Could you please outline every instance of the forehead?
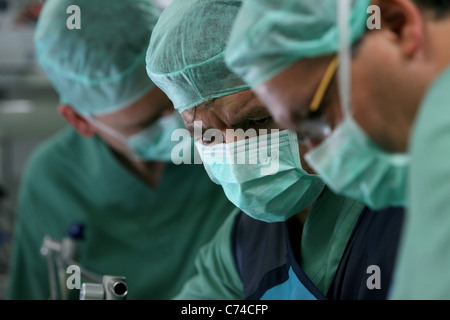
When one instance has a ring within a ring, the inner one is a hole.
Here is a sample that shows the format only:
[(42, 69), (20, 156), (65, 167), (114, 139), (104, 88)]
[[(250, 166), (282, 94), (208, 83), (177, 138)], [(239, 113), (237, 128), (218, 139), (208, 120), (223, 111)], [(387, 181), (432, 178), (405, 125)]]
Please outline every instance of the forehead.
[(305, 116), (308, 111), (308, 107), (320, 83), (333, 56), (327, 56), (300, 60), (295, 63), (264, 83), (261, 84), (254, 89), (260, 99), (270, 110), (272, 114), (283, 113), (287, 111), (286, 109), (296, 109), (298, 112), (305, 111)]

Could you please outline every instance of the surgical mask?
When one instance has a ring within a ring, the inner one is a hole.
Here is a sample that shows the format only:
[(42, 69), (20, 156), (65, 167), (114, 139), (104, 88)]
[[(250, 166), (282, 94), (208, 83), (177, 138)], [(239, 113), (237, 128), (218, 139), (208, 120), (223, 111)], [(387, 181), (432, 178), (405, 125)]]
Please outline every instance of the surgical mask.
[(178, 129), (185, 128), (184, 122), (178, 112), (174, 112), (173, 114), (161, 118), (149, 127), (138, 133), (128, 137), (116, 131), (90, 115), (83, 115), (87, 120), (108, 134), (120, 140), (128, 146), (137, 160), (144, 161), (170, 161), (172, 158), (172, 150), (181, 143), (191, 144), (192, 140), (188, 139), (183, 139), (181, 142), (177, 141), (172, 141), (172, 133)]
[(373, 142), (354, 120), (351, 114), (351, 76), (350, 69), (351, 61), (348, 19), (350, 9), (349, 0), (339, 0), (339, 5), (340, 53), (339, 79), (341, 103), (344, 115), (344, 120), (323, 143), (313, 150), (307, 153), (305, 157), (308, 163), (334, 192), (362, 201), (374, 210), (394, 206), (403, 206), (407, 203), (406, 195), (408, 170), (410, 161), (409, 154), (393, 154), (384, 151)]
[(380, 209), (392, 206), (404, 206), (406, 202), (407, 178), (409, 163), (409, 156), (401, 154), (392, 154), (384, 151), (371, 140), (351, 117), (346, 117), (344, 121), (334, 130), (333, 134), (318, 147), (305, 155), (306, 159), (311, 166), (334, 192), (359, 200), (373, 209)]
[(318, 176), (306, 173), (301, 166), (297, 135), (290, 131), (283, 131), (227, 144), (220, 144), (213, 146), (205, 146), (196, 142), (197, 148), (207, 171), (212, 181), (221, 185), (226, 195), (230, 201), (248, 215), (255, 219), (266, 222), (278, 222), (285, 221), (307, 207), (316, 200), (324, 188), (324, 184)]

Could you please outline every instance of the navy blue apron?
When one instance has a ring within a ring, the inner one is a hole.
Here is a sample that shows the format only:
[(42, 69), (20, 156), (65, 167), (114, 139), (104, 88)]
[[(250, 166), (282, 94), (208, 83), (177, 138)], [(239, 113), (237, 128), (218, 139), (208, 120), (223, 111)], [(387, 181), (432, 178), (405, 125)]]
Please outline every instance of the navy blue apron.
[[(236, 218), (233, 231), (233, 252), (235, 262), (243, 283), (244, 293), (244, 300), (319, 300), (328, 299), (333, 300), (386, 299), (392, 275), (404, 213), (403, 208), (390, 208), (379, 211), (373, 211), (366, 207), (362, 211), (348, 242), (332, 283), (327, 293), (323, 293), (318, 289), (301, 269), (299, 263), (301, 234), (302, 226), (295, 216), (285, 222), (277, 223), (267, 223), (256, 220), (241, 212)], [(381, 271), (381, 289), (370, 289), (367, 285), (368, 274), (367, 269), (371, 264), (379, 267)]]

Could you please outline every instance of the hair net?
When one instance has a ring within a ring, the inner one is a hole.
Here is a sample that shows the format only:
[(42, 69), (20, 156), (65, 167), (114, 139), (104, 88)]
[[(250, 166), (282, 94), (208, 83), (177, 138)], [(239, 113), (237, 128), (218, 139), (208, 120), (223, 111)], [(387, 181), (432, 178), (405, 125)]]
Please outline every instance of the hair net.
[[(104, 0), (47, 0), (43, 8), (36, 29), (35, 40), (38, 62), (54, 86), (60, 97), (61, 103), (68, 104), (75, 108), (78, 112), (98, 115), (113, 112), (125, 107), (139, 99), (154, 86), (146, 74), (145, 55), (151, 33), (160, 13), (152, 4), (150, 0), (122, 0), (118, 1)], [(68, 29), (68, 19), (72, 16), (68, 8), (71, 4), (80, 7), (81, 29)]]
[[(274, 77), (302, 58), (310, 58), (330, 54), (338, 51), (339, 47), (337, 19), (337, 0), (246, 0), (233, 26), (226, 52), (226, 62), (230, 69), (242, 77), (250, 86), (254, 87)], [(352, 10), (350, 19), (352, 43), (357, 40), (364, 34), (367, 18), (367, 10), (371, 0), (351, 0)]]
[(242, 1), (234, 0), (174, 0), (162, 14), (156, 26), (152, 35), (147, 56), (147, 68), (148, 74), (153, 81), (171, 100), (178, 111), (182, 112), (210, 100), (250, 88), (242, 79), (227, 68), (224, 59), (224, 53), (230, 30), (240, 8)]

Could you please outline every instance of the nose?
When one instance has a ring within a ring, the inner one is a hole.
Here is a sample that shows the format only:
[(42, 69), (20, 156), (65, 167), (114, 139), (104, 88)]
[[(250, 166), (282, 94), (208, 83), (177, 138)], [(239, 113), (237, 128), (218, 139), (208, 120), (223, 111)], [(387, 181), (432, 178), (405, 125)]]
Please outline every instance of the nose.
[(310, 138), (306, 138), (304, 141), (308, 149), (309, 150), (311, 151), (312, 150), (319, 146), (324, 140), (325, 139), (318, 139)]
[(289, 130), (296, 131), (296, 130), (302, 119), (302, 116), (300, 111), (294, 108), (278, 108), (274, 110), (271, 110), (272, 114), (273, 117), (276, 123), (281, 127)]

